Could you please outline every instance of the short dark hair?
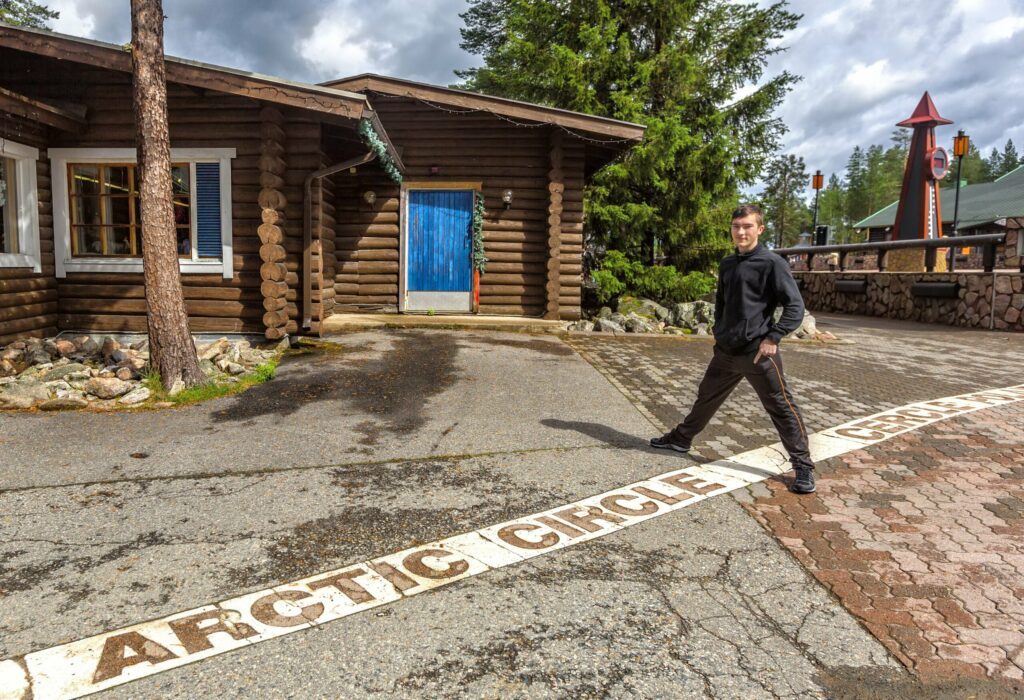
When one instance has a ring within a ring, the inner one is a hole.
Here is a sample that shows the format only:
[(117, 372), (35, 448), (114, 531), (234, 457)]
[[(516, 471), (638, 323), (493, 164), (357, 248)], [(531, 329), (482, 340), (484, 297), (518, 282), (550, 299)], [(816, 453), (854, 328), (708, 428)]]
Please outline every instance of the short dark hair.
[(731, 219), (733, 220), (753, 215), (756, 219), (759, 226), (764, 226), (764, 219), (762, 209), (754, 204), (743, 204), (733, 210)]

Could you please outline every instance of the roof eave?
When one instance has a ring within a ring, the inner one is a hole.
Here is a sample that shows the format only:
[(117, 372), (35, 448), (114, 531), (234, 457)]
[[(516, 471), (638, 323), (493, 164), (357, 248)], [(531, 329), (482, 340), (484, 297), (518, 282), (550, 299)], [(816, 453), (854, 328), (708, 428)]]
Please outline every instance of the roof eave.
[(552, 124), (571, 130), (576, 130), (613, 138), (608, 141), (637, 142), (641, 141), (646, 130), (644, 125), (505, 98), (374, 74), (366, 73), (320, 84), (326, 86), (341, 86), (350, 90), (370, 90), (396, 96), (401, 96), (488, 111), (499, 115)]
[[(354, 120), (360, 119), (369, 105), (365, 95), (312, 84), (299, 83), (273, 77), (171, 56), (165, 56), (165, 68), (167, 81), (299, 108)], [(66, 60), (87, 65), (97, 65), (128, 73), (132, 71), (130, 50), (113, 44), (36, 29), (10, 25), (0, 21), (0, 46), (60, 60)]]

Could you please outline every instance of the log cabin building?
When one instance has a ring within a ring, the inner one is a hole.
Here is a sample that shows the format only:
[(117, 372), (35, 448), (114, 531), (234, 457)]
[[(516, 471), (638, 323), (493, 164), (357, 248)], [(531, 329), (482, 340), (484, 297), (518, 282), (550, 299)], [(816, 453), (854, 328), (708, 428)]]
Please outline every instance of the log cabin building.
[[(318, 334), (327, 315), (355, 311), (469, 313), (575, 319), (580, 315), (583, 232), (583, 185), (592, 174), (643, 138), (641, 125), (381, 76), (364, 75), (314, 86), (170, 57), (166, 62), (175, 216), (185, 300), (193, 332), (260, 333), (271, 339), (299, 333)], [(131, 57), (125, 47), (0, 23), (0, 345), (22, 336), (47, 336), (63, 331), (142, 332), (146, 329), (132, 106)]]

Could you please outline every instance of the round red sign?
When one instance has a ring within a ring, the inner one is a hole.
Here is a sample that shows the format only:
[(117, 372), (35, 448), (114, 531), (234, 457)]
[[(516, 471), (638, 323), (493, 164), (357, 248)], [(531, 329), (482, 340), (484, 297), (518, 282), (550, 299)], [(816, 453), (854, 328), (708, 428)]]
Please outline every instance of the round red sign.
[(949, 157), (947, 151), (942, 147), (937, 147), (927, 152), (926, 156), (927, 160), (926, 163), (932, 178), (936, 180), (941, 180), (946, 174), (949, 167)]

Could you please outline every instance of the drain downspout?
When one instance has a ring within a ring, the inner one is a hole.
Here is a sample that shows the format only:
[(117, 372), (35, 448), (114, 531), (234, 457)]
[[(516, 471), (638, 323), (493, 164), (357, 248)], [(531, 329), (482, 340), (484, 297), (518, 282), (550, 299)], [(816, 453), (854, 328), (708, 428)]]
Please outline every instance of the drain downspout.
[(307, 332), (311, 327), (312, 305), (311, 301), (312, 289), (311, 269), (312, 251), (312, 181), (355, 167), (371, 162), (376, 158), (376, 154), (371, 151), (362, 156), (347, 160), (315, 171), (306, 176), (304, 183), (303, 238), (303, 276), (302, 285), (303, 295), (302, 316), (303, 320), (302, 329)]

